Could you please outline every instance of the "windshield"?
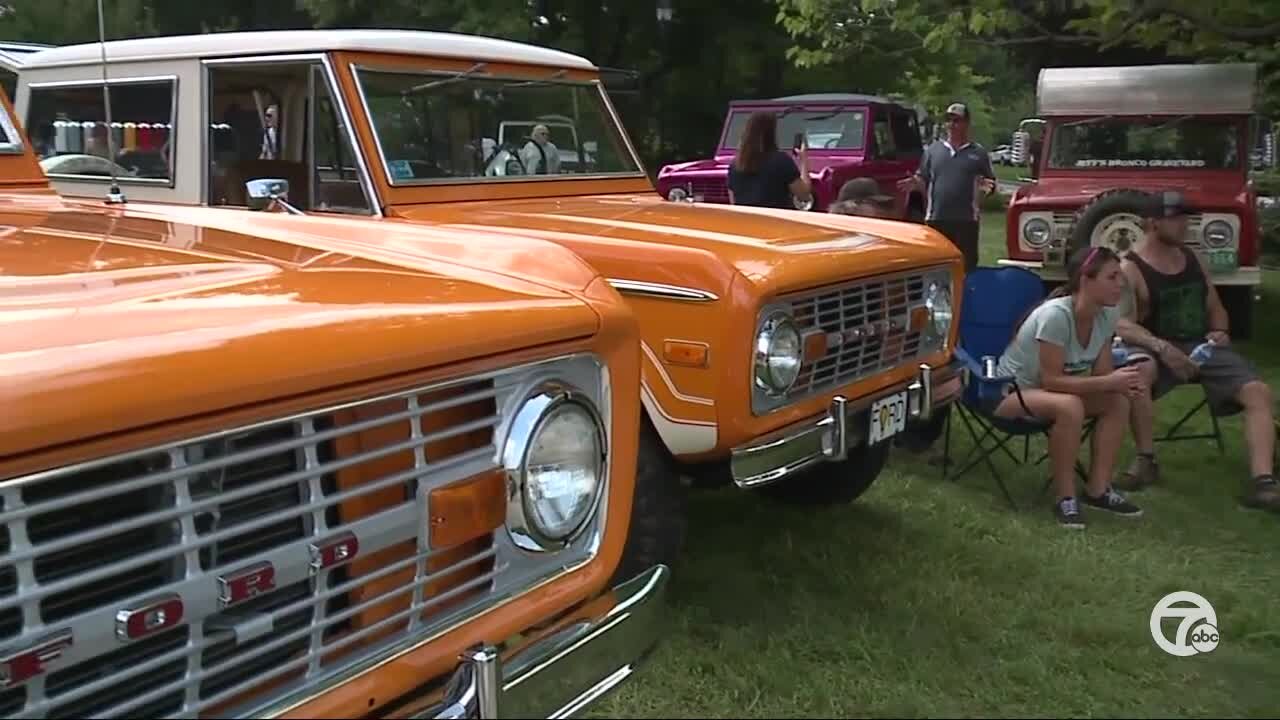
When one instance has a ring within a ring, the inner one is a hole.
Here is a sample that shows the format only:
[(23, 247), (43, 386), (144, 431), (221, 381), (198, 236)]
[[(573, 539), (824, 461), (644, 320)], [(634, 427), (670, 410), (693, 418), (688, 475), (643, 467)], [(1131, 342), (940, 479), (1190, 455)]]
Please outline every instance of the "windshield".
[(1239, 134), (1236, 122), (1232, 120), (1196, 117), (1146, 119), (1128, 118), (1108, 118), (1059, 125), (1053, 129), (1048, 167), (1057, 169), (1152, 168), (1234, 169), (1240, 166)]
[[(804, 133), (807, 146), (812, 149), (863, 149), (865, 130), (865, 113), (862, 109), (852, 110), (841, 107), (828, 110), (806, 111), (783, 109), (777, 115), (777, 144), (779, 148), (792, 148), (796, 133)], [(723, 144), (725, 148), (737, 149), (749, 118), (754, 111), (743, 110), (731, 113)]]
[(459, 74), (400, 73), (358, 70), (358, 79), (380, 149), (394, 184), (461, 179), (501, 178), (510, 176), (639, 174), (640, 170), (596, 85), (582, 83), (497, 79)]

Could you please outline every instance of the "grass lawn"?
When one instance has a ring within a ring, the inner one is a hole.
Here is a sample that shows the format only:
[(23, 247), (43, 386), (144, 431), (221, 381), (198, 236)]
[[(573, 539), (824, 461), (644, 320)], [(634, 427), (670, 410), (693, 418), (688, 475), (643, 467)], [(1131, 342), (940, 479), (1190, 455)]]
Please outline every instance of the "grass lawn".
[[(814, 511), (784, 507), (736, 489), (696, 492), (692, 500), (688, 554), (672, 582), (670, 621), (659, 647), (637, 676), (592, 712), (599, 717), (1017, 716), (1273, 716), (1280, 711), (1280, 609), (1279, 516), (1245, 510), (1235, 502), (1246, 467), (1239, 417), (1224, 420), (1228, 451), (1221, 457), (1210, 440), (1161, 445), (1164, 485), (1132, 496), (1147, 512), (1136, 522), (1088, 514), (1089, 530), (1074, 533), (1055, 527), (1047, 496), (1035, 497), (1045, 476), (1030, 469), (1006, 477), (1022, 508), (1010, 510), (989, 475), (978, 471), (945, 486), (924, 459), (898, 450), (876, 484), (856, 504)], [(1166, 593), (1193, 590), (1214, 604), (1223, 641), (1212, 653), (1189, 658), (1168, 656), (1154, 645), (1149, 628), (1151, 609)], [(1280, 331), (1264, 319), (1280, 308), (1280, 278), (1268, 273), (1257, 339), (1246, 349), (1270, 379), (1280, 379)], [(988, 214), (983, 224), (983, 263), (994, 263), (1004, 245), (1001, 217)], [(1162, 428), (1198, 399), (1198, 390), (1184, 387), (1160, 404)], [(1126, 444), (1121, 462), (1127, 464), (1133, 448)]]
[(994, 167), (996, 176), (1001, 180), (1011, 182), (1017, 182), (1022, 178), (1030, 175), (1030, 169), (1024, 166), (1009, 166), (997, 164)]

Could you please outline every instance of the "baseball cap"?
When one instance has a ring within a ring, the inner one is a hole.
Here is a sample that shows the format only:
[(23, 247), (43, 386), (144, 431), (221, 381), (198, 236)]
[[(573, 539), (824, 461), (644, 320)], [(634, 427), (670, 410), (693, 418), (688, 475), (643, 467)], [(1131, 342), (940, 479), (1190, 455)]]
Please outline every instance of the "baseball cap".
[(1181, 215), (1189, 215), (1194, 213), (1194, 209), (1186, 202), (1182, 194), (1177, 191), (1164, 191), (1152, 194), (1147, 202), (1145, 216), (1154, 219), (1174, 217)]
[(967, 119), (971, 116), (968, 107), (962, 103), (956, 102), (951, 104), (946, 108), (945, 115), (956, 115)]
[(871, 177), (859, 177), (847, 181), (840, 189), (837, 200), (841, 202), (889, 202), (894, 200), (893, 196), (880, 193), (878, 183)]

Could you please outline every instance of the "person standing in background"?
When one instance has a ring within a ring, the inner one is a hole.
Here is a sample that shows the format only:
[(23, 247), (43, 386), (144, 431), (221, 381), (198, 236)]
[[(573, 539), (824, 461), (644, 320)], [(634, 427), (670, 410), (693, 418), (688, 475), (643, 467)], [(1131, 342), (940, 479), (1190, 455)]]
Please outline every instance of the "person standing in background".
[(277, 105), (271, 105), (266, 108), (265, 115), (265, 123), (263, 130), (262, 142), (258, 159), (271, 160), (278, 159), (279, 152), (278, 119), (279, 110)]
[(791, 209), (796, 209), (795, 199), (808, 199), (812, 192), (809, 177), (807, 150), (803, 145), (795, 149), (796, 159), (778, 149), (776, 116), (770, 112), (756, 112), (748, 119), (735, 158), (728, 171), (728, 183), (731, 204)]
[(979, 266), (980, 198), (994, 190), (996, 178), (988, 152), (984, 147), (970, 139), (970, 113), (966, 105), (956, 102), (946, 108), (947, 137), (932, 142), (924, 152), (917, 172), (899, 183), (901, 190), (923, 190), (926, 198), (926, 224), (942, 233), (964, 253), (966, 273)]
[(879, 193), (878, 183), (872, 177), (859, 177), (847, 181), (841, 188), (836, 201), (829, 208), (829, 213), (871, 217), (894, 218), (894, 196)]

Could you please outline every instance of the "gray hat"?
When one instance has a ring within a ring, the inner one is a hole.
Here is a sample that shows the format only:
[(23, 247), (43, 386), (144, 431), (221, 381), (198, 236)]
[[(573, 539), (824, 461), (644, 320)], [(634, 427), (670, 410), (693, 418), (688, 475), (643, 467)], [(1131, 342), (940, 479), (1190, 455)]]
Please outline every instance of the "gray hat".
[(894, 196), (881, 194), (877, 181), (869, 177), (859, 177), (847, 181), (841, 188), (838, 195), (838, 201), (885, 203), (894, 201)]
[(970, 112), (967, 106), (962, 103), (956, 102), (951, 104), (946, 108), (945, 115), (956, 115), (968, 119), (970, 118)]

